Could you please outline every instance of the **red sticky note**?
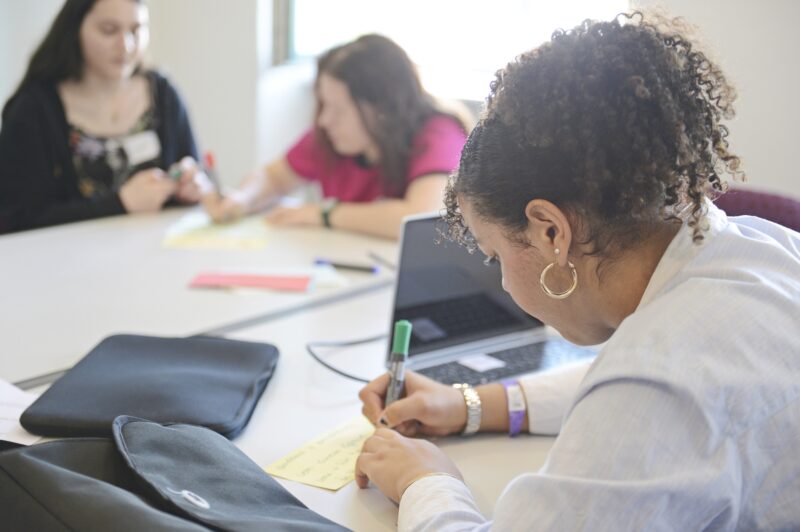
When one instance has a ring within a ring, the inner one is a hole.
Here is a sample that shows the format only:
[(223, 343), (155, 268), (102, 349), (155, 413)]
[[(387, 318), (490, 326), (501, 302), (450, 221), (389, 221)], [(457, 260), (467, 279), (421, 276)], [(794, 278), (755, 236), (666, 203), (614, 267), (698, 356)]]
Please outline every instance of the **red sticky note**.
[(239, 287), (260, 288), (277, 290), (302, 292), (307, 291), (311, 282), (311, 276), (305, 275), (276, 275), (221, 273), (200, 273), (190, 283), (190, 288), (232, 288)]

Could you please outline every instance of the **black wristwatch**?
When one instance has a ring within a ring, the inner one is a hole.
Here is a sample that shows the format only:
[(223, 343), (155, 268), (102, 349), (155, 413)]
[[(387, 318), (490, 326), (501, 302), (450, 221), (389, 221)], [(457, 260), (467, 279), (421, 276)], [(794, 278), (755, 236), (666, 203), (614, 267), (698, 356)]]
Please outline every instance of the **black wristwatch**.
[(332, 197), (323, 199), (321, 203), (321, 213), (322, 223), (324, 227), (328, 228), (332, 228), (330, 218), (332, 211), (339, 205), (339, 200)]

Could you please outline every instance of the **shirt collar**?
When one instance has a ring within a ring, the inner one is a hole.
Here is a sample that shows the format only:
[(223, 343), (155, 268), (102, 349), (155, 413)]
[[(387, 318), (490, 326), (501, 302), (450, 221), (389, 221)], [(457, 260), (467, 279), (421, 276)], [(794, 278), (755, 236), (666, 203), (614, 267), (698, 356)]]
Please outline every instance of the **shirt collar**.
[(668, 282), (677, 275), (692, 258), (718, 234), (728, 225), (727, 215), (706, 198), (703, 207), (705, 214), (701, 221), (703, 232), (703, 240), (699, 242), (693, 242), (693, 228), (688, 225), (688, 219), (689, 209), (684, 209), (680, 215), (684, 220), (682, 226), (667, 248), (652, 275), (637, 308), (641, 308), (657, 297), (664, 289)]

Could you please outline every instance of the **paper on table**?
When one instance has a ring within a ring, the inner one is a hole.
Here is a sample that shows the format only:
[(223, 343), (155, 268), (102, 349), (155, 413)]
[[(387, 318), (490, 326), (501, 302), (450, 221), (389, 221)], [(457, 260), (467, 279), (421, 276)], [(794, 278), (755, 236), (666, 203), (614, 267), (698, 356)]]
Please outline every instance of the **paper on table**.
[(190, 288), (257, 288), (296, 292), (306, 292), (311, 285), (312, 277), (300, 275), (290, 276), (236, 273), (200, 273), (190, 283)]
[(269, 232), (269, 228), (262, 215), (258, 215), (246, 218), (227, 224), (215, 224), (204, 211), (192, 211), (181, 218), (168, 228), (162, 242), (163, 247), (172, 248), (219, 249), (229, 250), (242, 249), (260, 249), (266, 246)]
[(23, 391), (0, 378), (0, 439), (24, 445), (29, 445), (37, 442), (40, 438), (24, 430), (19, 423), (19, 419), (23, 411), (37, 399), (35, 395)]
[(269, 466), (265, 469), (269, 474), (310, 485), (336, 491), (354, 479), (355, 463), (364, 442), (376, 429), (365, 417), (360, 416), (318, 437)]
[(303, 292), (321, 288), (336, 288), (348, 285), (348, 280), (337, 272), (331, 265), (315, 265), (310, 267), (253, 269), (233, 269), (210, 272), (203, 272), (196, 275), (189, 284), (191, 288), (270, 289), (277, 290)]

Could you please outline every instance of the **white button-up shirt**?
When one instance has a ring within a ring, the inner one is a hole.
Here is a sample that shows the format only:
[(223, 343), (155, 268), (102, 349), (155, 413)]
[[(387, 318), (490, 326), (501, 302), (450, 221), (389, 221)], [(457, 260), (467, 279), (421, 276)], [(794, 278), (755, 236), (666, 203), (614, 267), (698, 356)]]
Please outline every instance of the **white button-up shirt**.
[(493, 523), (481, 516), (466, 485), (449, 476), (425, 477), (408, 488), (400, 503), (399, 526), (401, 530), (675, 530), (800, 530), (800, 234), (754, 217), (729, 218), (709, 203), (709, 228), (702, 243), (693, 244), (689, 227), (684, 226), (671, 243), (657, 267), (635, 312), (624, 320), (591, 364), (577, 365), (546, 375), (533, 376), (520, 380), (527, 398), (531, 432), (549, 434), (560, 432), (544, 466), (538, 472), (523, 473), (508, 485), (496, 504)]

